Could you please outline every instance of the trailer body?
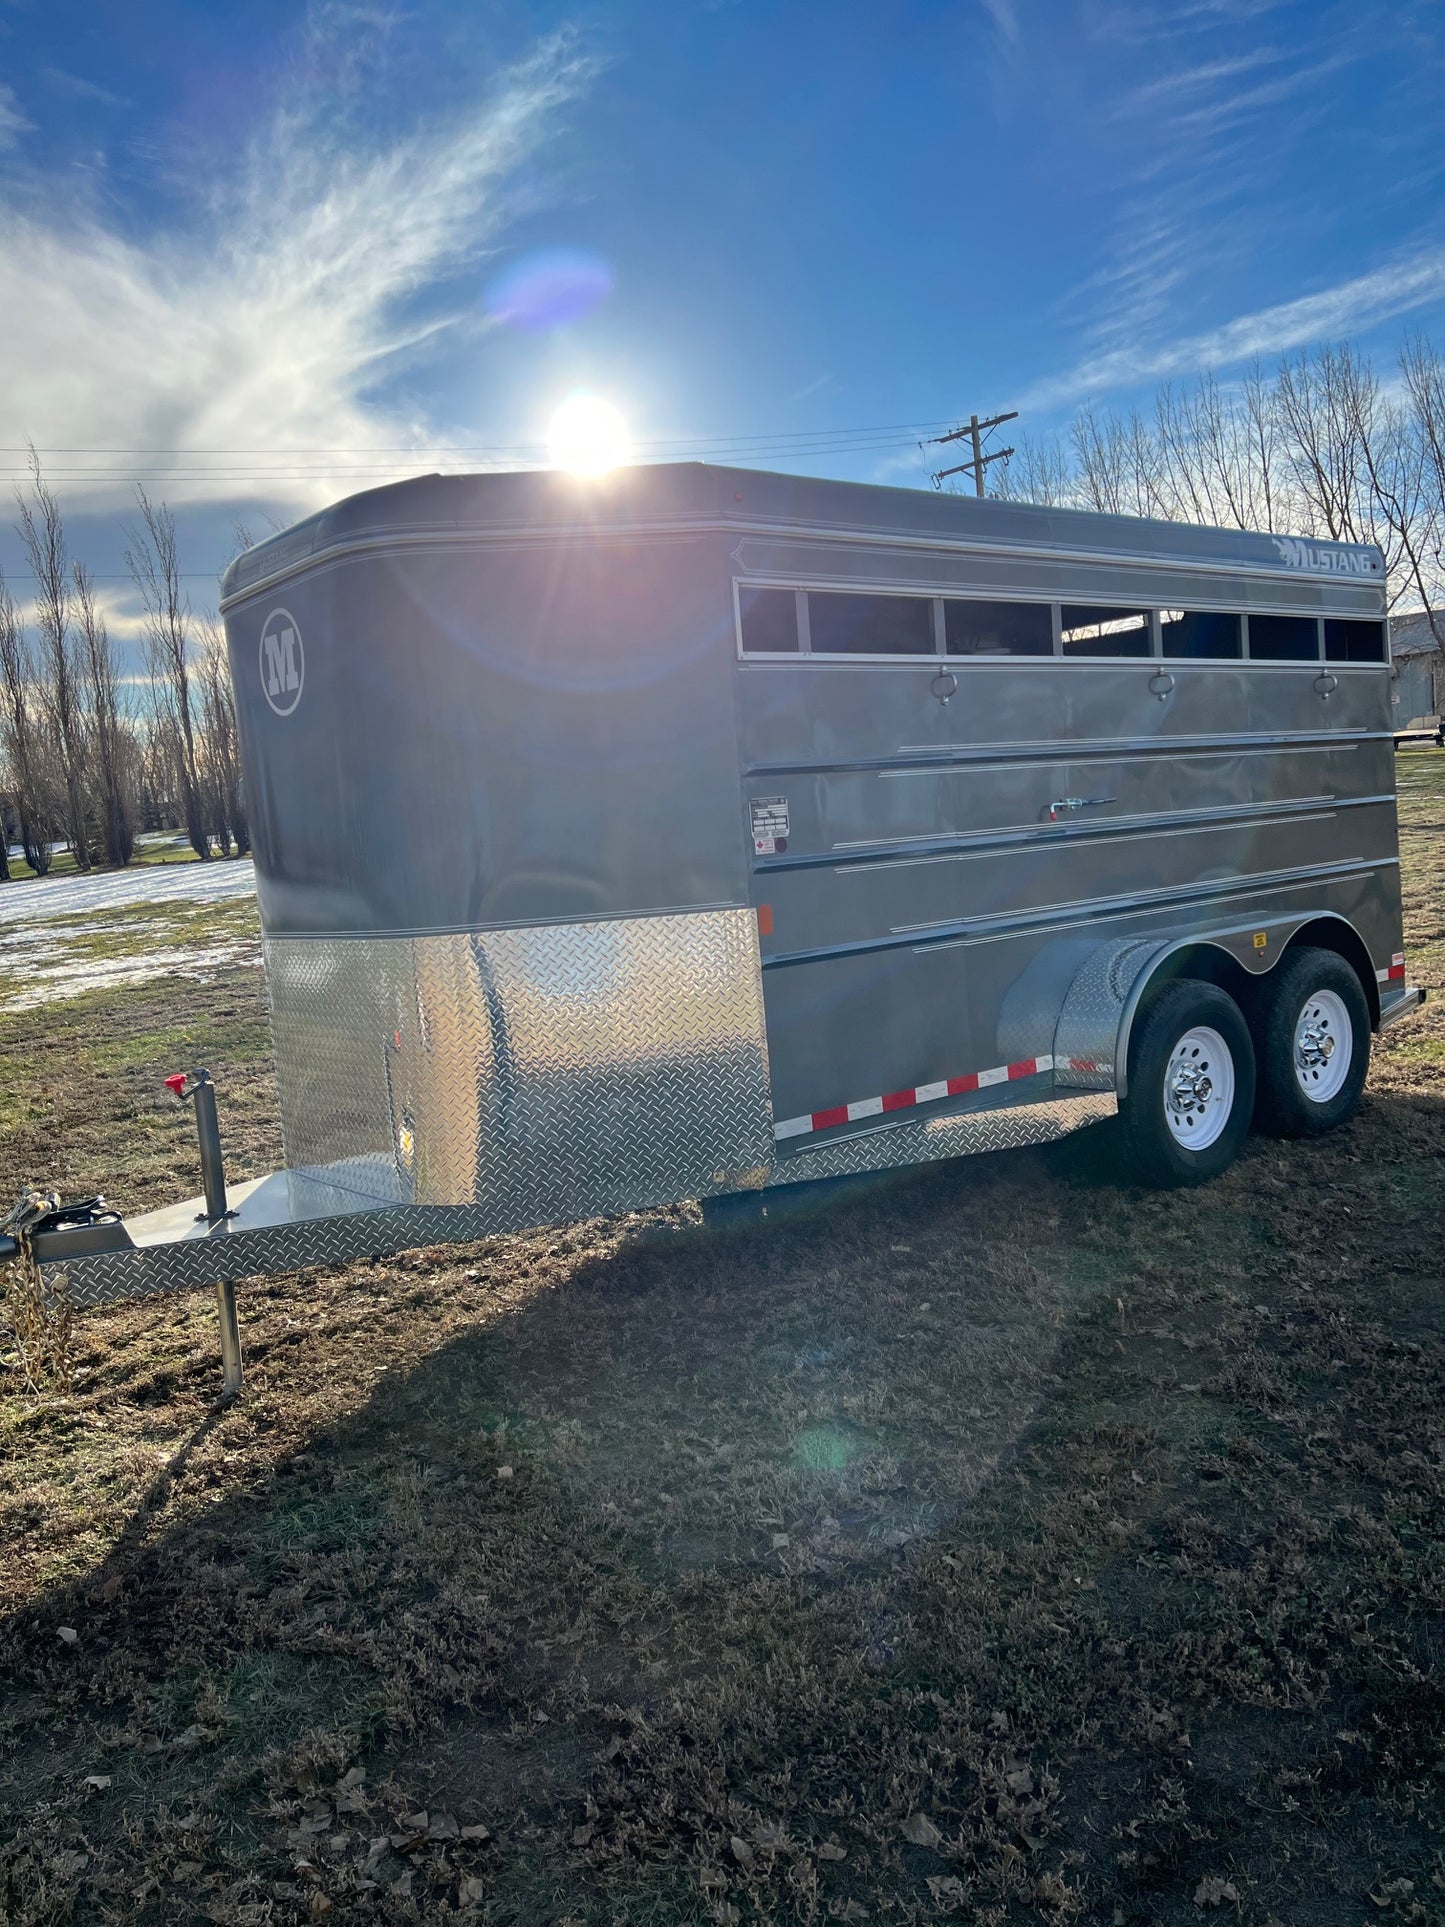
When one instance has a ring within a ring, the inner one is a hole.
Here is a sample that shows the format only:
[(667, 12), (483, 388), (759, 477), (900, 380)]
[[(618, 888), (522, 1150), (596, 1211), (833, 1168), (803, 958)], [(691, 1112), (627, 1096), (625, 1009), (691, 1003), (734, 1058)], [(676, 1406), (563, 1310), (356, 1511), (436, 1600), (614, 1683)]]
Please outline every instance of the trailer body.
[(147, 1228), (134, 1251), (77, 1263), (74, 1279), (187, 1280), (745, 1190), (1040, 1141), (1112, 1113), (1125, 1091), (1132, 1016), (1148, 984), (1183, 955), (1258, 980), (1302, 938), (1335, 949), (1357, 969), (1377, 1025), (1405, 1007), (1383, 558), (1370, 549), (680, 463), (584, 479), (548, 474), (429, 477), (356, 496), (237, 559), (222, 600), (244, 758), (288, 1169), (222, 1226)]

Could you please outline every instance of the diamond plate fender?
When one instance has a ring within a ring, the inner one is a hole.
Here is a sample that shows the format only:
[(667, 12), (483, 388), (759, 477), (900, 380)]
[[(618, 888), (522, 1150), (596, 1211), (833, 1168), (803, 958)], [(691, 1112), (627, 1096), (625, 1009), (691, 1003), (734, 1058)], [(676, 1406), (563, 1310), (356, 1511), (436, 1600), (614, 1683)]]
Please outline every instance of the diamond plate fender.
[(1159, 960), (1177, 945), (1153, 936), (1145, 938), (1131, 937), (1097, 945), (1077, 971), (1067, 991), (1057, 1019), (1053, 1047), (1056, 1086), (1061, 1089), (1124, 1091), (1127, 1038), (1121, 1031), (1125, 1010), (1136, 987), (1142, 988)]

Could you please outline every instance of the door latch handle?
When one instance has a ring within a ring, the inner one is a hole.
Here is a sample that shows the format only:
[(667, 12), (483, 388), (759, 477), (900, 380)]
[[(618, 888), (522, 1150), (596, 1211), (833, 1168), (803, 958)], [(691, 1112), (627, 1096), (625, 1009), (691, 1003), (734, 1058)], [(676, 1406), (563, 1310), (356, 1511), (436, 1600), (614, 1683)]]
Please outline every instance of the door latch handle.
[(1060, 812), (1069, 811), (1113, 803), (1118, 799), (1114, 796), (1099, 796), (1091, 798), (1068, 797), (1052, 800), (1047, 810), (1048, 821), (1057, 823)]

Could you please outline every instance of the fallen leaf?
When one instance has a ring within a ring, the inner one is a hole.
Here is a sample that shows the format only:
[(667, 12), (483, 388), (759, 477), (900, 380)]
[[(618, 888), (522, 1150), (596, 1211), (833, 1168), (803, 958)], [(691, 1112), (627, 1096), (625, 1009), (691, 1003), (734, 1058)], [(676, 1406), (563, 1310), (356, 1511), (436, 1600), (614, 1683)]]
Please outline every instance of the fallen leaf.
[(83, 1784), (88, 1788), (95, 1790), (106, 1790), (112, 1785), (112, 1776), (107, 1774), (93, 1773), (85, 1777)]
[(1033, 1777), (1031, 1771), (1025, 1766), (1006, 1773), (1005, 1782), (1010, 1791), (1018, 1795), (1026, 1796), (1033, 1791)]
[(1239, 1895), (1233, 1883), (1218, 1876), (1205, 1876), (1199, 1883), (1193, 1895), (1193, 1902), (1198, 1907), (1214, 1907), (1229, 1903), (1238, 1903)]
[(483, 1824), (475, 1824), (460, 1828), (460, 1837), (463, 1841), (475, 1843), (485, 1841), (490, 1838), (490, 1829)]
[(967, 1890), (962, 1880), (956, 1875), (930, 1876), (926, 1882), (937, 1911), (942, 1912), (954, 1911), (963, 1906), (967, 1899)]
[(776, 1532), (771, 1535), (771, 1545), (773, 1550), (780, 1550), (790, 1545), (790, 1536), (785, 1532)]
[(828, 1862), (842, 1862), (846, 1857), (846, 1849), (834, 1842), (828, 1841), (817, 1847), (816, 1854), (818, 1859)]
[(79, 1638), (78, 1631), (71, 1627), (63, 1626), (58, 1629), (58, 1636), (65, 1644), (75, 1644)]
[(909, 1815), (902, 1825), (901, 1830), (905, 1838), (915, 1845), (926, 1848), (935, 1848), (941, 1845), (943, 1837), (939, 1829), (925, 1813), (917, 1812)]
[(448, 1813), (443, 1813), (432, 1816), (428, 1830), (429, 1838), (433, 1840), (441, 1840), (458, 1839), (460, 1832), (459, 1824), (454, 1816)]
[(333, 1911), (333, 1902), (324, 1894), (318, 1891), (312, 1894), (307, 1908), (312, 1919), (319, 1919)]
[(730, 1838), (730, 1847), (734, 1858), (745, 1871), (752, 1871), (755, 1865), (755, 1857), (752, 1847), (737, 1835)]
[(496, 1473), (497, 1479), (508, 1480), (514, 1478), (514, 1467), (510, 1464), (503, 1464), (498, 1467)]
[(482, 1880), (473, 1876), (466, 1876), (459, 1882), (459, 1903), (464, 1904), (473, 1904), (481, 1902), (485, 1896), (485, 1886)]

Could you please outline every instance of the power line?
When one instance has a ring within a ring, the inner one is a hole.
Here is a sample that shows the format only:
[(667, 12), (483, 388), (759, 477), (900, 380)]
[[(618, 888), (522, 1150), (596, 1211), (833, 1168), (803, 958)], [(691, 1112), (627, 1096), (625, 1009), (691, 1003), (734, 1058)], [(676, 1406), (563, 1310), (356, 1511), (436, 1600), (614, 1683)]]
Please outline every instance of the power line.
[[(940, 424), (918, 421), (844, 428), (788, 431), (767, 431), (737, 435), (705, 435), (676, 438), (645, 438), (635, 442), (635, 447), (652, 449), (767, 445), (773, 443), (824, 442), (829, 440), (902, 434), (914, 435)], [(316, 446), (287, 450), (287, 456), (312, 457), (343, 455), (509, 454), (544, 448), (540, 440), (510, 444), (493, 443), (373, 444), (360, 447)], [(213, 449), (94, 445), (35, 445), (38, 453), (137, 456), (213, 457), (276, 456), (275, 449), (233, 447)], [(27, 454), (30, 445), (0, 445), (0, 454)]]

